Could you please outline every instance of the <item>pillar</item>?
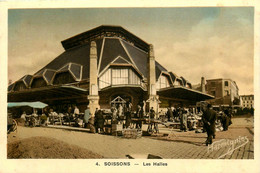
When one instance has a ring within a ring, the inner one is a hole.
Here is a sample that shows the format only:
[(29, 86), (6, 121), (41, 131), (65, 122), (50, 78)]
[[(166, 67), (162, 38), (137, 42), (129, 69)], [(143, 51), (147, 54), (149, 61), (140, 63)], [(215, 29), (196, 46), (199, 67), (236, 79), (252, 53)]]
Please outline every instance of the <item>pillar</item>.
[(155, 63), (155, 59), (153, 46), (152, 43), (149, 47), (148, 62), (148, 94), (149, 110), (152, 106), (157, 114), (158, 113), (159, 107), (159, 96), (157, 95), (156, 86), (156, 78)]
[(96, 43), (95, 41), (91, 41), (90, 52), (90, 64), (89, 71), (90, 69), (89, 76), (89, 94), (88, 96), (89, 104), (90, 111), (92, 115), (93, 117), (96, 109), (96, 108), (100, 109), (99, 103), (98, 86), (98, 82), (97, 63), (97, 52)]
[(205, 90), (205, 78), (203, 77), (201, 77), (201, 92), (203, 93), (207, 92)]

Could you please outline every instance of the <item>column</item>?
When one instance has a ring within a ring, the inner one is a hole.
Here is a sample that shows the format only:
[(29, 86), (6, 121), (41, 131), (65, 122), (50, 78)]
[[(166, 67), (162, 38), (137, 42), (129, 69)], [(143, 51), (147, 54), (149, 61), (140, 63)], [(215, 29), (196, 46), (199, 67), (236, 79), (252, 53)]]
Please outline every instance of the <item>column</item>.
[(152, 106), (157, 114), (158, 113), (159, 105), (159, 96), (157, 95), (156, 86), (156, 78), (155, 63), (155, 59), (153, 45), (151, 44), (149, 48), (148, 61), (148, 94), (149, 110)]
[(97, 52), (96, 43), (95, 41), (91, 41), (90, 52), (90, 64), (89, 71), (90, 69), (89, 76), (89, 93), (88, 97), (89, 103), (90, 111), (92, 115), (93, 117), (96, 109), (96, 108), (100, 109), (99, 103), (98, 86), (97, 82), (98, 78), (97, 67)]

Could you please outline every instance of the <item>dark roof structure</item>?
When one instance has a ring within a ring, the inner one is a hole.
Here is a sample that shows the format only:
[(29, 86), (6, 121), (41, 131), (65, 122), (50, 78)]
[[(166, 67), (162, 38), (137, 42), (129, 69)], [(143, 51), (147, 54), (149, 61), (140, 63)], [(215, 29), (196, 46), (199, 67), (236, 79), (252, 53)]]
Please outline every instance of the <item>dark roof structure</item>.
[[(46, 92), (50, 93), (54, 91), (61, 92), (66, 92), (64, 88), (59, 88), (60, 85), (79, 84), (79, 89), (81, 83), (85, 88), (84, 94), (89, 89), (86, 89), (88, 85), (90, 65), (90, 47), (91, 41), (95, 41), (97, 50), (97, 63), (98, 77), (105, 72), (108, 67), (119, 65), (130, 66), (143, 81), (147, 81), (148, 73), (148, 60), (149, 44), (144, 41), (123, 28), (119, 26), (105, 26), (103, 25), (65, 40), (61, 42), (65, 50), (63, 53), (58, 56), (45, 66), (38, 71), (33, 75), (26, 75), (22, 78), (9, 86), (7, 91), (20, 91), (27, 94), (30, 90), (35, 93), (39, 92), (44, 93), (44, 87), (46, 88)], [(155, 61), (155, 66), (156, 80), (158, 80), (161, 74), (166, 75), (172, 86), (177, 79), (181, 85), (185, 87), (187, 80), (180, 78), (172, 72), (168, 72), (162, 65)], [(73, 92), (81, 92), (78, 88)], [(55, 89), (51, 89), (50, 87), (58, 87)], [(79, 93), (80, 96), (83, 93)]]
[(173, 82), (174, 83), (178, 76), (172, 72), (169, 72), (170, 75)]
[(148, 44), (144, 41), (127, 30), (120, 26), (102, 25), (100, 26), (82, 33), (62, 41), (62, 44), (65, 50), (81, 45), (87, 43), (89, 43), (94, 40), (97, 40), (97, 38), (110, 37), (118, 37), (131, 43), (137, 47), (147, 52), (149, 51), (149, 44)]
[(156, 79), (157, 81), (160, 76), (162, 72), (167, 72), (167, 70), (161, 65), (156, 61), (155, 62), (156, 75)]

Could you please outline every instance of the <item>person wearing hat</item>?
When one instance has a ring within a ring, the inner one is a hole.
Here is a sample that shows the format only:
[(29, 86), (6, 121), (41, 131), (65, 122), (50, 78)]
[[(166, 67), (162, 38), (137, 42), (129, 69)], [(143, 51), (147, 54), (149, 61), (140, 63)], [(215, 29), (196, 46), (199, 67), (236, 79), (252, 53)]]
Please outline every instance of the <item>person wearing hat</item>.
[(214, 135), (215, 137), (215, 123), (217, 116), (216, 112), (213, 110), (211, 104), (207, 104), (207, 106), (204, 105), (203, 110), (202, 120), (204, 124), (205, 130), (206, 128), (207, 136), (206, 145), (211, 144), (212, 144), (212, 139)]

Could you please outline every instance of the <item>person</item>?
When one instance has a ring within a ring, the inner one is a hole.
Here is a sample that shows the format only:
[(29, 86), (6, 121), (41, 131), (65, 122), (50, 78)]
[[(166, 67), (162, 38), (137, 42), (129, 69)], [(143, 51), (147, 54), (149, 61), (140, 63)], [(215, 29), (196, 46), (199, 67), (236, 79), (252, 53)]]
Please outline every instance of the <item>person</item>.
[(78, 107), (76, 106), (75, 105), (74, 112), (74, 117), (78, 117), (79, 113), (80, 115)]
[(204, 126), (207, 133), (207, 139), (205, 143), (207, 144), (205, 145), (212, 144), (212, 139), (215, 132), (215, 122), (217, 117), (216, 113), (212, 108), (211, 104), (207, 104), (207, 106), (204, 105), (203, 107), (203, 111), (202, 120), (205, 126)]
[(168, 121), (171, 121), (173, 117), (173, 113), (171, 108), (169, 106), (167, 109), (167, 115)]
[(82, 127), (86, 128), (87, 126), (88, 120), (89, 122), (90, 114), (90, 109), (88, 105), (87, 108), (84, 112), (84, 115), (83, 120), (84, 126)]
[(119, 103), (118, 110), (118, 116), (120, 119), (122, 115), (123, 117), (123, 106), (120, 104)]
[(231, 119), (233, 115), (232, 109), (233, 108), (229, 107), (227, 116), (229, 117), (229, 125), (233, 124), (232, 123), (232, 119)]
[(132, 104), (129, 102), (127, 102), (126, 105), (126, 113), (125, 111), (126, 118), (126, 122), (125, 126), (127, 129), (130, 125), (131, 121), (131, 112)]
[(74, 114), (73, 114), (75, 121), (75, 126), (78, 127), (79, 127), (78, 121), (79, 115), (80, 114), (79, 110), (77, 106), (75, 106), (74, 110)]
[(143, 104), (143, 115), (146, 115), (146, 103), (144, 99)]
[(180, 129), (181, 131), (185, 131), (186, 133), (187, 129), (187, 113), (188, 113), (186, 109), (185, 111), (182, 107), (182, 110), (181, 108), (179, 112), (180, 114)]
[(25, 116), (26, 118), (26, 112), (24, 110), (22, 115), (21, 116), (21, 120), (22, 118), (25, 122), (26, 119)]
[(98, 133), (103, 133), (104, 131), (103, 127), (104, 129), (104, 119), (103, 115), (102, 110), (98, 110), (95, 116), (95, 123), (96, 131), (98, 131)]
[(95, 116), (97, 114), (98, 110), (98, 108), (96, 108), (95, 112)]
[(34, 108), (32, 115), (33, 116), (37, 119), (38, 117), (38, 111), (35, 109)]
[(150, 116), (151, 123), (150, 121), (150, 128), (151, 130), (153, 125), (156, 132), (157, 134), (158, 132), (158, 126), (157, 128), (158, 124), (154, 122), (153, 122), (155, 118), (155, 112), (153, 107), (152, 106), (149, 112)]
[(54, 124), (54, 114), (53, 109), (50, 109), (49, 116), (49, 120), (50, 124)]
[(232, 117), (231, 112), (229, 109), (225, 109), (224, 112), (226, 115), (227, 119), (226, 126), (226, 130), (228, 130), (228, 126), (232, 124), (231, 117)]
[(45, 113), (43, 113), (40, 118), (40, 125), (43, 126), (47, 126), (47, 117)]
[(111, 108), (112, 116), (112, 123), (116, 123), (114, 124), (118, 123), (116, 122), (117, 118), (117, 110), (114, 104), (113, 104)]
[(73, 107), (69, 106), (67, 111), (68, 113), (67, 119), (69, 123), (70, 126), (71, 124), (72, 119), (73, 120), (72, 108)]
[(141, 117), (142, 119), (141, 111), (142, 113), (141, 109), (142, 109), (140, 105), (137, 106), (136, 117), (139, 119), (136, 124), (136, 128), (138, 128), (142, 129), (142, 122)]
[(178, 112), (177, 109), (174, 108), (173, 112), (174, 120), (175, 121), (176, 121), (178, 116)]

